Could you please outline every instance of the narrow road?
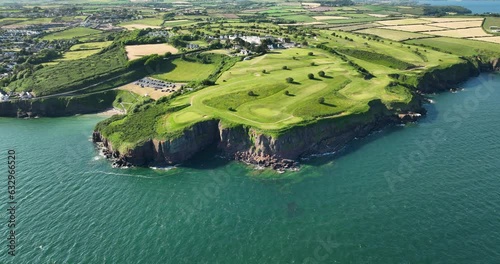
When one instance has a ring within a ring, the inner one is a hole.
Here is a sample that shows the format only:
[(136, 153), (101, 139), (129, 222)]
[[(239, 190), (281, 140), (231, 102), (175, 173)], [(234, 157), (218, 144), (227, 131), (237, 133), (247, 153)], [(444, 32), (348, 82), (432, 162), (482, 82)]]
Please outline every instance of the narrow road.
[[(106, 80), (93, 84), (80, 89), (70, 91), (66, 92), (59, 93), (42, 96), (33, 98), (33, 99), (37, 99), (48, 98), (66, 95), (70, 95), (76, 92), (82, 91), (87, 89), (92, 88), (101, 84), (118, 78), (126, 74), (122, 74), (117, 76), (116, 76)], [(112, 88), (114, 89), (118, 88), (116, 87), (117, 88)]]

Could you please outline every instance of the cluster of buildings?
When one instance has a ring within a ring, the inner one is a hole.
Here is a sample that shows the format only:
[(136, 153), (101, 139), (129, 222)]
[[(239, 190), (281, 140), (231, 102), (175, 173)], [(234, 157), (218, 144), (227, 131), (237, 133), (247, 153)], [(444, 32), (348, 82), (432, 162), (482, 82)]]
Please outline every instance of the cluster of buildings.
[(168, 31), (164, 30), (156, 30), (158, 31), (153, 31), (146, 34), (146, 37), (169, 37), (169, 35)]
[[(245, 42), (252, 44), (259, 45), (261, 44), (263, 40), (270, 40), (275, 44), (271, 45), (267, 45), (269, 49), (284, 48), (288, 48), (295, 47), (297, 43), (291, 42), (287, 42), (282, 38), (276, 38), (272, 36), (266, 36), (262, 37), (258, 36), (248, 36), (241, 34), (236, 34), (232, 35), (220, 35), (219, 37), (209, 36), (207, 38), (208, 41), (218, 40), (222, 41), (227, 40), (233, 41), (237, 39), (241, 39)], [(242, 48), (235, 45), (236, 50), (237, 49)]]
[(6, 93), (0, 90), (0, 102), (10, 101), (8, 100), (13, 99), (27, 100), (31, 99), (35, 97), (32, 93), (28, 92), (24, 92), (18, 93), (14, 92)]
[(36, 36), (41, 33), (39, 31), (25, 30), (17, 30), (10, 30), (0, 31), (0, 67), (3, 71), (0, 75), (0, 79), (1, 79), (9, 75), (7, 73), (12, 71), (17, 64), (31, 54), (37, 53), (45, 49), (55, 49), (56, 45), (63, 46), (71, 46), (77, 42), (74, 40), (61, 40), (53, 42), (45, 41), (40, 41), (36, 42), (32, 41), (27, 41), (26, 38), (30, 38)]
[[(8, 30), (0, 31), (0, 64), (2, 71), (6, 72), (10, 72), (17, 64), (19, 57), (19, 53), (15, 50), (22, 50), (30, 47), (34, 45), (34, 44), (26, 42), (26, 38), (33, 37), (41, 33), (40, 31), (27, 30), (13, 29)], [(5, 77), (8, 74), (2, 73), (0, 79)]]

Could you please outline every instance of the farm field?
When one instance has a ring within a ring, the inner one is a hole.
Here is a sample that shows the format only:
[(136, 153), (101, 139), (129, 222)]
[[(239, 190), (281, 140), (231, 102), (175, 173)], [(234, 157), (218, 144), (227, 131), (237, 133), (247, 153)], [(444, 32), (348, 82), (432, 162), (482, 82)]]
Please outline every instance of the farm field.
[(470, 17), (472, 18), (465, 18), (447, 17), (438, 17), (440, 18), (432, 17), (423, 17), (422, 20), (438, 23), (445, 22), (455, 22), (474, 21), (481, 21), (485, 18)]
[(156, 28), (162, 28), (159, 26), (154, 26), (143, 24), (128, 24), (126, 25), (119, 25), (122, 27), (127, 29), (128, 30), (144, 29), (149, 28), (155, 29)]
[(367, 15), (380, 18), (384, 18), (389, 16), (390, 15), (382, 14), (367, 14)]
[(429, 37), (428, 35), (418, 33), (408, 32), (399, 31), (381, 28), (369, 28), (371, 29), (366, 29), (354, 31), (356, 33), (360, 33), (374, 35), (379, 37), (388, 39), (396, 41), (402, 41), (411, 39), (415, 39)]
[(87, 50), (103, 49), (104, 48), (110, 45), (111, 45), (112, 41), (107, 41), (103, 42), (93, 42), (77, 44), (73, 45), (70, 49), (70, 51)]
[(181, 59), (174, 59), (171, 63), (165, 73), (157, 74), (151, 76), (153, 77), (162, 80), (178, 82), (199, 81), (205, 79), (216, 70), (216, 64), (206, 64), (195, 62), (185, 61)]
[(296, 14), (292, 15), (280, 16), (280, 18), (284, 18), (282, 19), (293, 21), (306, 23), (308, 22), (312, 22), (316, 20), (307, 15), (301, 15), (299, 14), (295, 15)]
[[(380, 29), (393, 30), (417, 33), (421, 33), (434, 36), (457, 38), (474, 38), (485, 41), (496, 42), (496, 39), (489, 39), (485, 37), (495, 36), (487, 32), (485, 24), (489, 24), (496, 23), (496, 18), (479, 18), (475, 17), (469, 18), (464, 17), (460, 18), (451, 18), (447, 17), (435, 18), (424, 18), (414, 19), (378, 21), (377, 24), (384, 25), (372, 30), (373, 31)], [(381, 34), (390, 34), (387, 32), (378, 32)]]
[(15, 24), (16, 25), (28, 25), (43, 24), (47, 24), (52, 22), (53, 18), (34, 18), (36, 19), (31, 19), (20, 22)]
[(478, 20), (474, 21), (470, 21), (452, 22), (447, 22), (433, 23), (432, 26), (447, 28), (452, 29), (458, 29), (476, 27), (481, 27), (481, 26), (483, 22), (482, 20)]
[(50, 40), (69, 39), (81, 37), (98, 34), (102, 32), (94, 29), (79, 27), (76, 28), (73, 28), (65, 30), (59, 32), (55, 32), (47, 35), (42, 38), (45, 40)]
[(490, 54), (496, 56), (500, 56), (500, 50), (498, 44), (483, 42), (484, 41), (465, 39), (461, 39), (442, 37), (435, 37), (437, 38), (420, 39), (410, 40), (404, 42), (410, 44), (423, 45), (436, 48), (444, 51), (448, 51), (461, 56), (471, 56), (476, 55), (482, 51), (483, 53)]
[(70, 50), (64, 53), (62, 58), (57, 59), (52, 62), (46, 63), (46, 65), (53, 65), (57, 63), (62, 61), (75, 60), (82, 59), (97, 53), (112, 43), (111, 41), (106, 41), (108, 42), (93, 42), (77, 44), (73, 45), (70, 49)]
[(30, 18), (1, 18), (0, 21), (0, 27), (12, 24), (17, 23), (28, 20)]
[(480, 37), (475, 39), (480, 40), (482, 41), (495, 43), (500, 44), (500, 36), (495, 36), (493, 37)]
[(335, 30), (349, 31), (353, 31), (365, 29), (370, 28), (378, 27), (381, 26), (375, 23), (364, 23), (362, 24), (356, 24), (352, 25), (346, 24), (348, 25), (342, 25), (331, 27), (330, 28), (330, 29)]
[(415, 25), (395, 26), (390, 26), (380, 27), (384, 29), (389, 29), (402, 31), (413, 32), (423, 32), (440, 31), (444, 29), (442, 28), (436, 27), (428, 25), (424, 25), (423, 24), (419, 25)]
[(72, 60), (82, 59), (97, 53), (101, 50), (99, 49), (94, 49), (92, 50), (85, 50), (69, 51), (64, 53), (62, 58), (55, 60), (55, 62), (65, 61)]
[(128, 59), (131, 60), (143, 57), (148, 55), (155, 54), (165, 54), (166, 52), (170, 52), (175, 55), (178, 51), (176, 48), (170, 45), (166, 44), (145, 44), (143, 45), (129, 45), (125, 46), (125, 48), (127, 55)]
[(439, 36), (458, 38), (465, 38), (482, 37), (491, 36), (491, 35), (485, 32), (481, 27), (476, 27), (478, 28), (472, 28), (453, 30), (435, 31), (431, 32), (427, 32), (427, 34), (429, 34)]
[(313, 16), (314, 19), (320, 21), (325, 20), (342, 19), (349, 19), (349, 17), (343, 16)]
[(168, 27), (179, 26), (192, 24), (193, 22), (189, 20), (182, 19), (180, 20), (176, 20), (164, 21), (164, 22), (163, 26)]
[(419, 19), (400, 19), (396, 20), (387, 20), (379, 21), (377, 22), (383, 25), (389, 26), (408, 25), (425, 24), (429, 22)]
[(161, 26), (163, 22), (163, 19), (161, 18), (145, 18), (143, 19), (135, 20), (124, 22), (119, 24), (119, 26), (136, 25), (144, 25), (152, 27), (153, 26)]

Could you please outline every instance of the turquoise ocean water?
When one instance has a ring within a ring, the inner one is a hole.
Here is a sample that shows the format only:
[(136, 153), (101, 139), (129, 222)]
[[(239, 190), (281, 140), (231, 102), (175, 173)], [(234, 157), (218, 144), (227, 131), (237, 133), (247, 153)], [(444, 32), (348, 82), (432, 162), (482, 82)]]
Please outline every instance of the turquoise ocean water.
[(449, 0), (450, 1), (442, 0), (420, 0), (417, 2), (421, 4), (438, 5), (442, 6), (447, 5), (451, 5), (462, 6), (471, 10), (474, 14), (493, 13), (500, 13), (500, 0), (495, 0), (485, 1), (483, 0), (473, 1)]
[[(89, 140), (94, 125), (103, 118), (96, 115), (49, 119), (45, 118), (28, 120), (0, 119), (0, 200), (3, 207), (0, 219), (0, 263), (500, 263), (500, 225), (500, 75), (484, 74), (463, 84), (463, 91), (432, 96), (434, 103), (427, 105), (428, 116), (417, 124), (391, 128), (356, 141), (340, 155), (320, 157), (306, 161), (299, 172), (280, 174), (259, 170), (234, 162), (226, 162), (207, 154), (182, 167), (166, 170), (140, 169), (112, 169), (109, 162), (100, 157)], [(8, 149), (16, 150), (17, 172), (17, 227), (17, 256), (7, 256), (7, 175), (6, 158)]]

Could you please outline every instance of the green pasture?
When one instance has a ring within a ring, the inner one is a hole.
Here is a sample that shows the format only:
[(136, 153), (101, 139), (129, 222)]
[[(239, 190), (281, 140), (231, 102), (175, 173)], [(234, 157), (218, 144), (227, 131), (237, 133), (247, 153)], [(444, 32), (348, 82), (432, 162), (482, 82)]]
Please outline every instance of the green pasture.
[(165, 73), (156, 74), (152, 76), (161, 80), (165, 80), (178, 82), (199, 81), (205, 79), (214, 72), (217, 66), (214, 64), (204, 64), (196, 62), (185, 61), (181, 59), (176, 59), (164, 67)]
[(498, 56), (500, 53), (500, 44), (491, 43), (475, 40), (466, 39), (462, 39), (443, 37), (437, 37), (435, 38), (431, 38), (410, 40), (405, 42), (409, 44), (422, 45), (435, 48), (443, 51), (447, 51), (457, 55), (464, 56), (469, 56), (481, 54)]
[(46, 17), (42, 18), (38, 18), (27, 20), (17, 23), (15, 24), (18, 25), (32, 25), (43, 24), (47, 24), (52, 22), (53, 18), (49, 18)]
[(0, 26), (3, 26), (18, 23), (25, 21), (26, 21), (30, 18), (19, 17), (19, 18), (10, 17), (8, 18), (1, 18), (0, 21)]
[(119, 26), (135, 24), (141, 24), (151, 26), (161, 26), (163, 22), (163, 20), (162, 18), (158, 18), (154, 17), (156, 18), (147, 18), (136, 20), (129, 21), (125, 22), (119, 24)]
[(412, 39), (424, 38), (428, 38), (430, 36), (429, 35), (418, 33), (400, 31), (380, 28), (370, 28), (368, 29), (364, 29), (353, 32), (356, 33), (360, 33), (377, 36), (383, 38), (395, 41), (402, 41)]
[(112, 41), (106, 41), (104, 42), (92, 42), (77, 44), (73, 45), (70, 49), (70, 51), (89, 50), (102, 49), (110, 45), (111, 45)]
[(43, 37), (44, 40), (52, 40), (69, 39), (82, 37), (101, 33), (101, 31), (89, 28), (80, 27), (76, 27), (76, 28), (67, 29), (62, 31), (51, 33)]

